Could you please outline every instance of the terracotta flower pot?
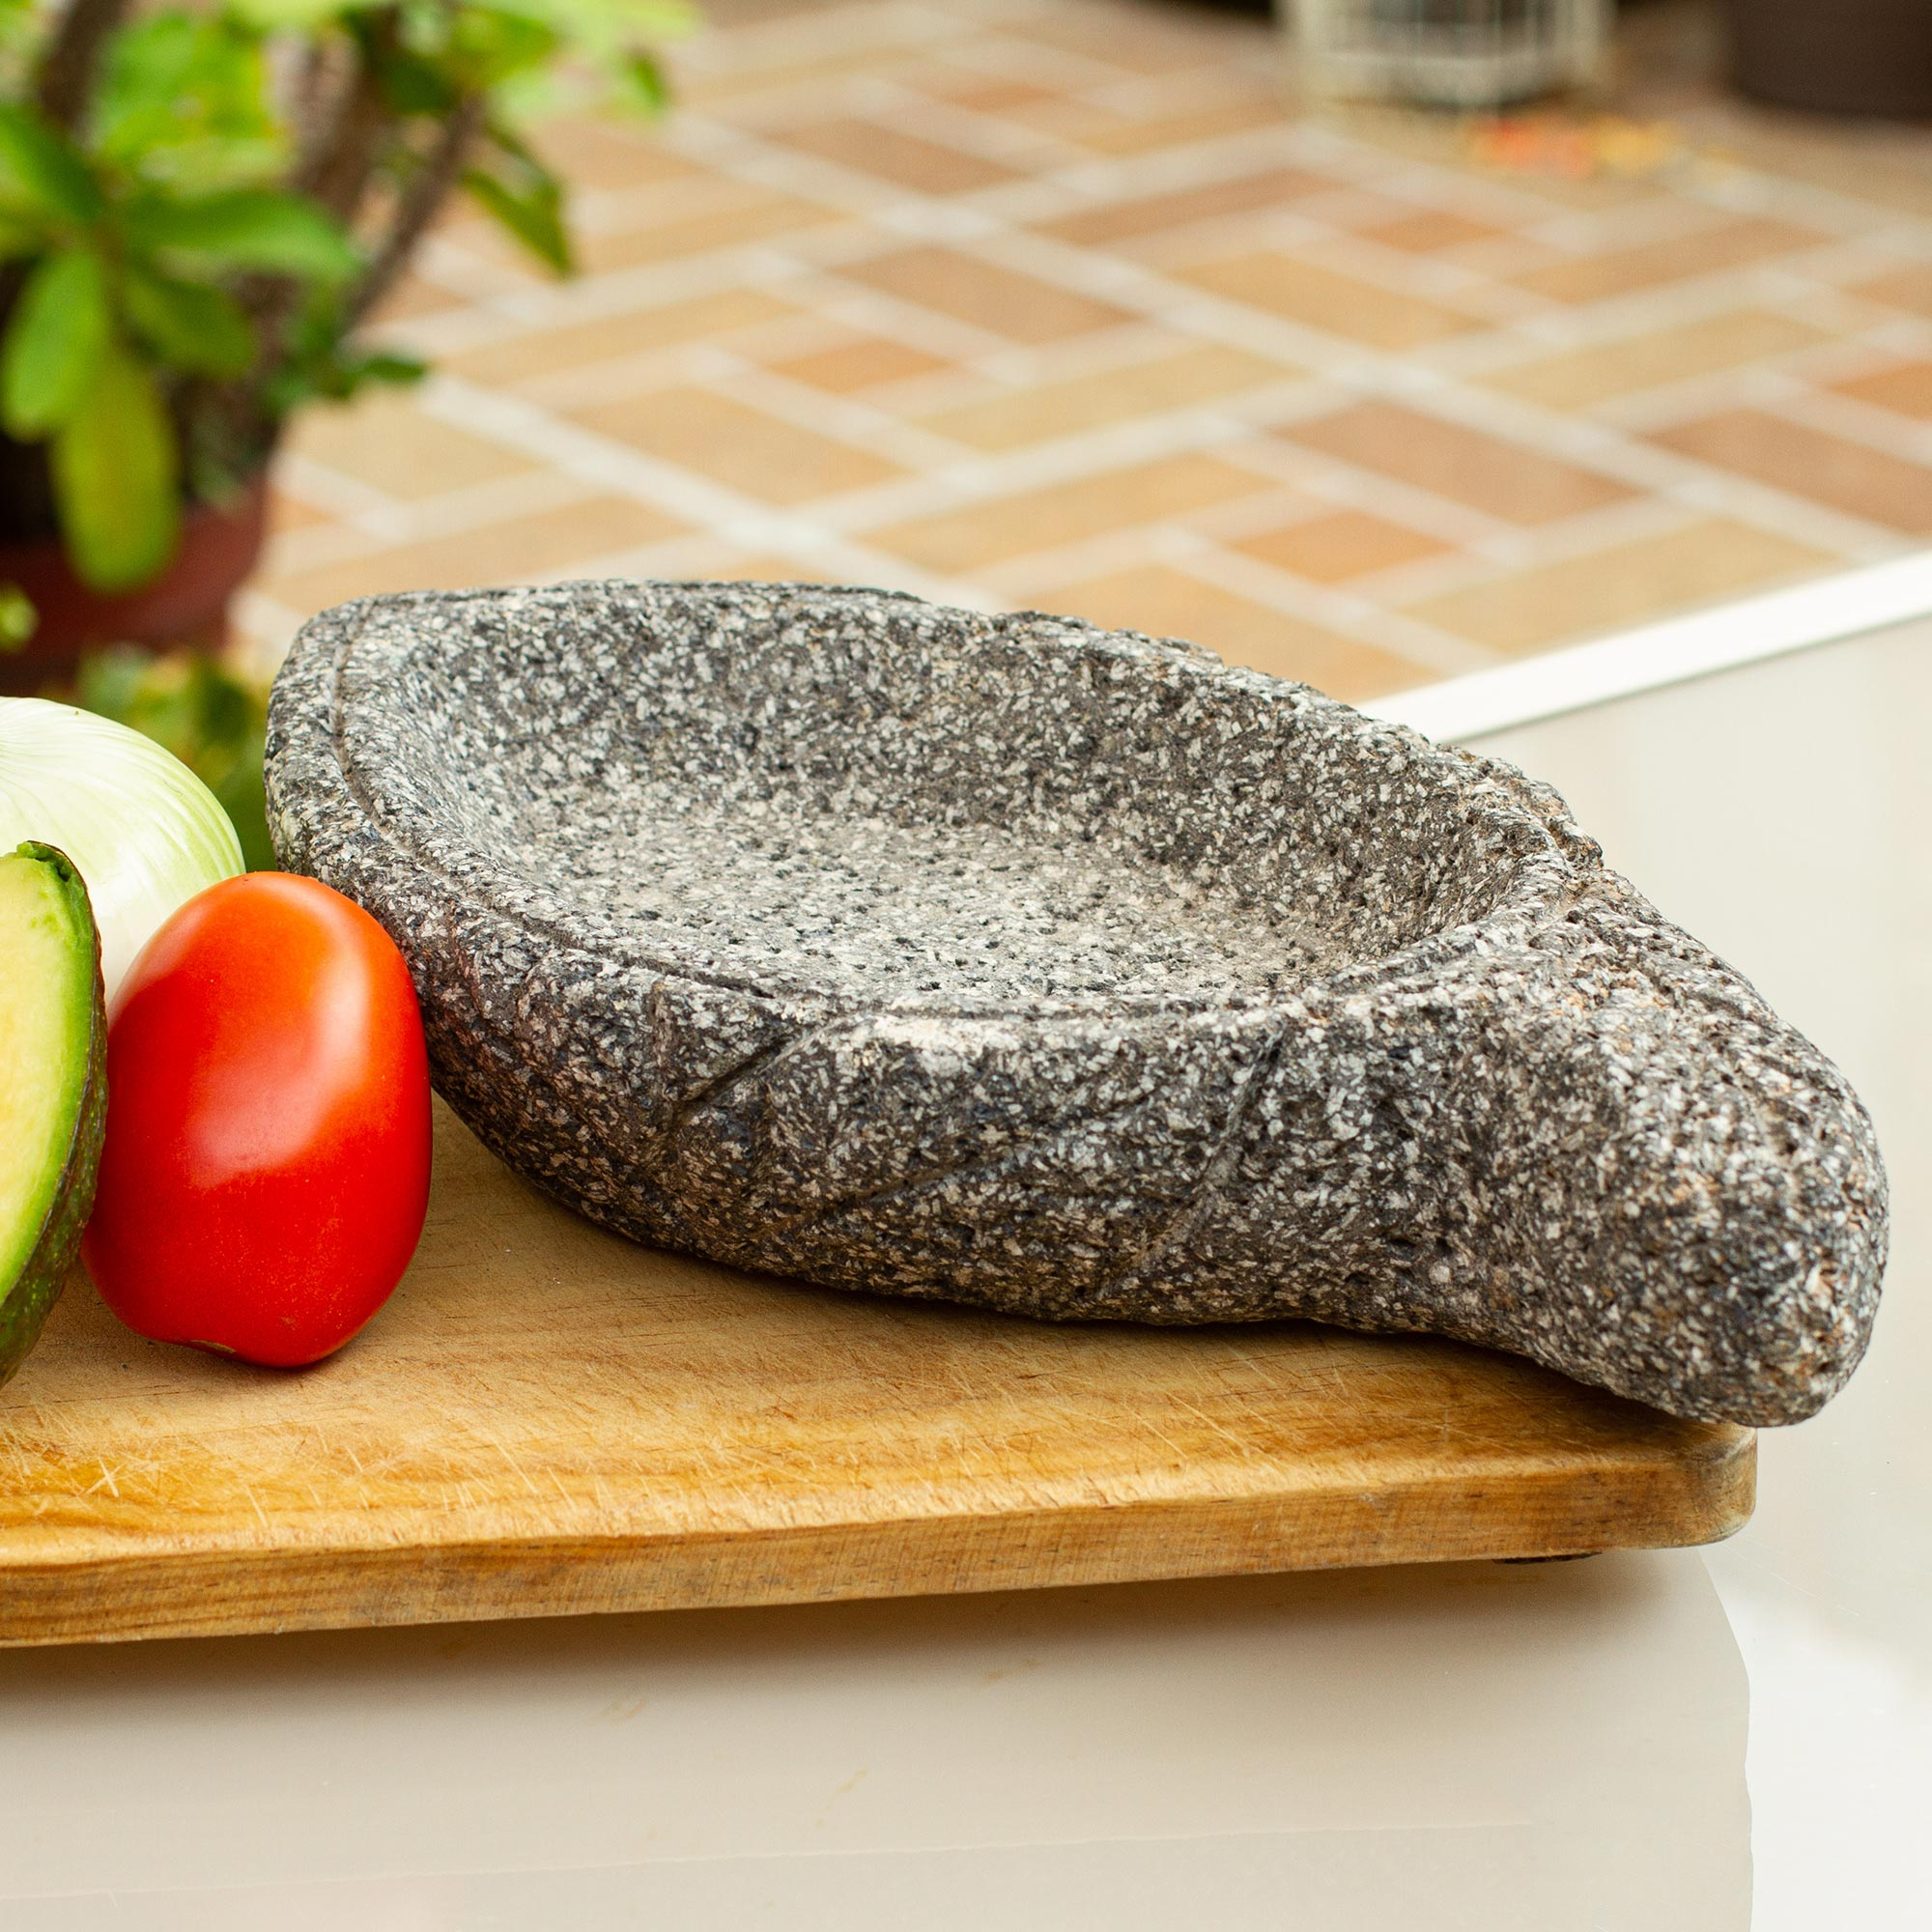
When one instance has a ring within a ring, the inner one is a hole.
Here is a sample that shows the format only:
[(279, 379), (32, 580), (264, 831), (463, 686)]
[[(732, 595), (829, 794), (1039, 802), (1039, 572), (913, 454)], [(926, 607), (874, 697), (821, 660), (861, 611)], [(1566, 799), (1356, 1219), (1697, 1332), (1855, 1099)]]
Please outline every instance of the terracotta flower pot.
[(0, 692), (31, 693), (70, 669), (84, 650), (118, 643), (219, 645), (226, 634), (229, 602), (258, 562), (266, 531), (268, 490), (266, 471), (254, 476), (236, 497), (219, 505), (196, 504), (187, 510), (175, 558), (160, 576), (137, 590), (107, 595), (91, 589), (76, 578), (57, 540), (0, 544), (0, 583), (17, 586), (35, 606), (40, 622), (24, 649), (0, 655)]

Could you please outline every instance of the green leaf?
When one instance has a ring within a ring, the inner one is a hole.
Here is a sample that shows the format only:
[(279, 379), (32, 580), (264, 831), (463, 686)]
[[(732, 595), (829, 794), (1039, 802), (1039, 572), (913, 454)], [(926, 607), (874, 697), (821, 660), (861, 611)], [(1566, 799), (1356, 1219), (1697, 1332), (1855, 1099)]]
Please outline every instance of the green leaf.
[(442, 115), (452, 111), (460, 99), (460, 86), (440, 61), (412, 48), (364, 34), (360, 38), (361, 53), (376, 74), (386, 106), (401, 115)]
[(40, 252), (44, 247), (47, 238), (42, 229), (15, 213), (0, 212), (0, 261), (10, 261)]
[(0, 189), (10, 201), (55, 218), (88, 225), (99, 217), (104, 208), (103, 196), (89, 166), (77, 149), (37, 112), (16, 102), (0, 102)]
[[(668, 90), (651, 49), (664, 41), (690, 30), (699, 16), (687, 0), (471, 0), (451, 8), (448, 17), (457, 22), (475, 13), (508, 16), (542, 27), (554, 37), (554, 48), (542, 61), (524, 65), (493, 81), (487, 89), (497, 116), (526, 121), (577, 111), (592, 100), (607, 101), (614, 89), (626, 104), (656, 112)], [(433, 48), (443, 44), (427, 27), (416, 27), (412, 43)], [(405, 19), (412, 17), (411, 0), (405, 0)]]
[(106, 270), (99, 256), (86, 249), (48, 255), (38, 264), (23, 288), (0, 351), (0, 418), (11, 435), (26, 440), (37, 440), (71, 419), (84, 399), (109, 345), (112, 318)]
[(75, 572), (90, 587), (106, 592), (132, 589), (156, 577), (172, 557), (179, 535), (179, 445), (163, 399), (151, 372), (116, 344), (102, 357), (82, 405), (55, 435), (50, 445), (50, 469), (62, 530)]
[(31, 600), (17, 583), (0, 582), (0, 654), (15, 652), (23, 648), (31, 639), (39, 624), (38, 612)]
[(152, 270), (130, 265), (123, 281), (123, 305), (128, 321), (164, 364), (186, 373), (219, 378), (240, 376), (253, 363), (256, 348), (255, 329), (237, 303), (217, 289), (158, 274)]
[(167, 199), (152, 196), (130, 205), (126, 221), (130, 238), (143, 248), (198, 256), (222, 267), (281, 272), (321, 281), (344, 280), (359, 267), (359, 256), (341, 228), (318, 205), (297, 194), (271, 190), (243, 189), (207, 195)]
[(344, 366), (353, 387), (370, 382), (394, 386), (406, 386), (420, 383), (428, 375), (428, 364), (418, 357), (396, 352), (379, 352), (346, 358)]
[(117, 30), (109, 43), (92, 106), (90, 128), (95, 153), (123, 168), (174, 182), (190, 181), (210, 186), (233, 183), (238, 170), (256, 175), (286, 147), (286, 136), (273, 112), (262, 32), (231, 15), (162, 11), (130, 21)]
[(485, 90), (544, 64), (562, 44), (556, 29), (528, 15), (497, 8), (465, 5), (449, 20), (445, 65), (463, 88), (471, 91)]
[(560, 276), (574, 273), (575, 264), (570, 240), (563, 224), (563, 190), (560, 183), (532, 161), (518, 159), (514, 185), (479, 168), (467, 171), (463, 183), (479, 205), (512, 236)]
[(317, 28), (356, 9), (356, 0), (227, 0), (227, 11), (238, 19), (264, 30)]
[(624, 57), (622, 71), (640, 105), (649, 113), (662, 113), (670, 105), (671, 96), (668, 80), (660, 63), (647, 53), (636, 52)]
[(680, 37), (693, 31), (702, 17), (699, 8), (687, 0), (494, 0), (497, 6), (547, 22), (574, 44), (592, 54), (608, 54), (615, 49), (635, 47), (642, 39), (663, 40)]
[(283, 331), (281, 355), (262, 397), (272, 419), (278, 419), (317, 399), (347, 400), (368, 383), (409, 384), (427, 374), (424, 363), (395, 348), (365, 351), (350, 344), (340, 299), (322, 290), (312, 290)]

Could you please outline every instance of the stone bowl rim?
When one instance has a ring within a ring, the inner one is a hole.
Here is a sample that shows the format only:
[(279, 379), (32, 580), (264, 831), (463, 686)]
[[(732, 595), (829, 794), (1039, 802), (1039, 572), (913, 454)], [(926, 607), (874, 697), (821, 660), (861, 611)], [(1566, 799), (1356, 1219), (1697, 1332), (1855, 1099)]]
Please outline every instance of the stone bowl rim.
[[(305, 741), (360, 826), (450, 905), (548, 936), (623, 973), (652, 975), (828, 1012), (869, 1009), (896, 1019), (1068, 1026), (1156, 1014), (1173, 1023), (1242, 1013), (1278, 1013), (1307, 1001), (1369, 994), (1389, 983), (1421, 979), (1491, 942), (1505, 943), (1555, 915), (1554, 906), (1601, 863), (1600, 847), (1576, 826), (1560, 795), (1503, 761), (1431, 740), (1407, 726), (1374, 717), (1307, 685), (1232, 665), (1188, 640), (1102, 628), (1080, 618), (1031, 611), (988, 614), (897, 591), (801, 581), (588, 579), (538, 585), (380, 593), (333, 606), (304, 621), (277, 675), (270, 708), (269, 767), (271, 806), (279, 790), (278, 768)], [(505, 875), (488, 848), (454, 839), (412, 842), (360, 779), (344, 721), (343, 675), (358, 643), (394, 644), (394, 635), (370, 637), (371, 618), (400, 620), (413, 608), (553, 603), (613, 598), (640, 589), (704, 594), (783, 593), (803, 601), (837, 598), (903, 601), (993, 627), (1039, 624), (1056, 634), (1034, 644), (1123, 657), (1151, 652), (1179, 671), (1274, 705), (1297, 708), (1379, 754), (1396, 747), (1439, 764), (1448, 784), (1481, 801), (1498, 826), (1513, 823), (1534, 833), (1534, 848), (1509, 854), (1510, 885), (1476, 918), (1424, 932), (1383, 952), (1350, 960), (1283, 988), (1247, 997), (1195, 1003), (1170, 993), (1041, 997), (1024, 1004), (978, 1002), (964, 990), (931, 1000), (908, 996), (866, 1001), (783, 971), (735, 974), (668, 952), (609, 946), (586, 935), (546, 884), (519, 877), (518, 890), (544, 909), (505, 905), (492, 888)], [(318, 710), (303, 691), (326, 681), (326, 700)]]

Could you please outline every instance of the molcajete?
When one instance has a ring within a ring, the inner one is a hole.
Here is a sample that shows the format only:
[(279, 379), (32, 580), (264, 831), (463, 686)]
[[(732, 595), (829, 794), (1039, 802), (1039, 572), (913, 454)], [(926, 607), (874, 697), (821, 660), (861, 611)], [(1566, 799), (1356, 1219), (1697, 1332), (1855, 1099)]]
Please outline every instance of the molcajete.
[(1201, 1323), (1298, 1316), (1372, 1330), (1425, 1329), (1509, 1350), (1689, 1417), (1782, 1424), (1813, 1413), (1857, 1366), (1874, 1316), (1886, 1236), (1885, 1178), (1866, 1115), (1839, 1072), (1740, 978), (1611, 872), (1547, 786), (1186, 645), (1036, 614), (985, 616), (886, 593), (798, 585), (598, 583), (367, 599), (311, 621), (276, 682), (268, 753), (270, 818), (281, 859), (362, 902), (395, 937), (416, 978), (440, 1090), (505, 1161), (584, 1213), (641, 1240), (841, 1288), (965, 1301), (1033, 1317)]

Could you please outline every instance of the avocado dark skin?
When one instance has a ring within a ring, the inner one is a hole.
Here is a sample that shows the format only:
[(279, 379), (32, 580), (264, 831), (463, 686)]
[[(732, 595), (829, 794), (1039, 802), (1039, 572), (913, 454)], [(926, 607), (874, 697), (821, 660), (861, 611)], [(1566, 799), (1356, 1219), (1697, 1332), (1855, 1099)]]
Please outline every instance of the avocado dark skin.
[[(98, 932), (95, 936), (93, 1007), (86, 1082), (59, 1183), (40, 1233), (17, 1278), (0, 1291), (0, 1385), (10, 1379), (34, 1346), (74, 1263), (81, 1234), (92, 1208), (106, 1121), (105, 1015)], [(65, 884), (85, 894), (77, 872), (67, 856), (51, 846), (29, 842), (19, 852), (55, 867)]]

